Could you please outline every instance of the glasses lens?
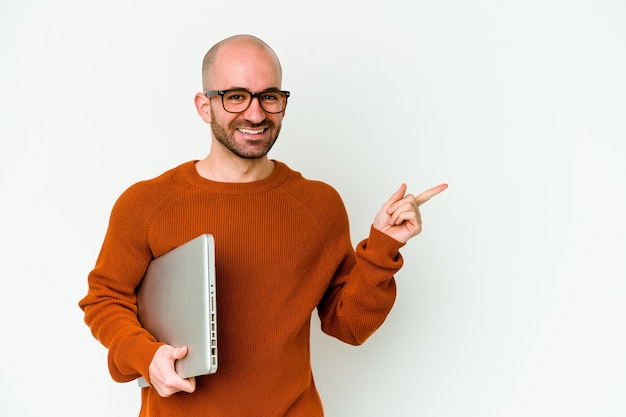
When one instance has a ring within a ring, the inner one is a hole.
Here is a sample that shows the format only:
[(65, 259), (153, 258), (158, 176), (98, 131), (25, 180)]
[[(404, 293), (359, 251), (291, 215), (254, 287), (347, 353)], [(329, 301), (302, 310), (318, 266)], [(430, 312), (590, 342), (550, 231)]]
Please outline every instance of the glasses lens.
[(226, 91), (223, 96), (223, 103), (225, 111), (234, 112), (241, 112), (246, 110), (251, 100), (251, 93), (244, 90), (232, 90), (230, 91)]
[(280, 92), (265, 92), (259, 94), (259, 99), (261, 103), (262, 108), (267, 112), (272, 113), (278, 113), (283, 111), (285, 107), (286, 103), (286, 97), (284, 93)]

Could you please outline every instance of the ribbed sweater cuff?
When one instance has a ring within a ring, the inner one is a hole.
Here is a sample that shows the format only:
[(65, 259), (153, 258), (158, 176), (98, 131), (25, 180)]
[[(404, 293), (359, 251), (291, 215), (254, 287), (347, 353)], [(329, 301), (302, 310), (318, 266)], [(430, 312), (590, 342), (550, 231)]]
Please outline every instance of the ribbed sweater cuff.
[(373, 249), (379, 250), (383, 250), (394, 258), (401, 247), (405, 246), (405, 243), (400, 242), (381, 231), (377, 229), (372, 225), (370, 228), (370, 233), (368, 241), (369, 241), (368, 246)]
[[(149, 371), (149, 367), (156, 352), (160, 346), (165, 343), (152, 341), (143, 337), (136, 337), (132, 342), (120, 344), (115, 354), (115, 358), (110, 356), (110, 360), (115, 361), (110, 368), (114, 380), (122, 382), (128, 381), (137, 378), (139, 375), (132, 375), (136, 372), (142, 375), (148, 380)], [(120, 358), (124, 363), (117, 363), (116, 358)], [(113, 374), (116, 369), (121, 374), (117, 375)]]
[(402, 257), (398, 251), (406, 244), (396, 240), (372, 226), (371, 225), (369, 238), (364, 240), (358, 245), (357, 250), (365, 258), (374, 264), (391, 269), (399, 269), (403, 262)]

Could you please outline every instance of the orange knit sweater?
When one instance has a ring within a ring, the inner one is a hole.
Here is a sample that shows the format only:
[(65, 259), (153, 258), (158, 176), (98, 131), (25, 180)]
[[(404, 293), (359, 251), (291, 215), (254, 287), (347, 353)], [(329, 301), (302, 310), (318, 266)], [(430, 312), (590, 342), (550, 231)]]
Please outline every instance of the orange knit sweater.
[(160, 343), (140, 327), (136, 314), (135, 291), (150, 260), (203, 233), (213, 233), (216, 245), (219, 368), (215, 374), (196, 378), (197, 388), (193, 394), (179, 393), (163, 399), (151, 388), (143, 388), (140, 416), (185, 417), (201, 416), (216, 417), (323, 416), (322, 406), (312, 376), (309, 351), (310, 320), (312, 312), (317, 308), (323, 331), (347, 343), (360, 345), (381, 325), (394, 303), (396, 290), (393, 275), (401, 266), (402, 259), (398, 251), (402, 244), (371, 227), (370, 236), (354, 249), (350, 240), (348, 220), (344, 206), (337, 192), (326, 184), (305, 179), (282, 163), (275, 161), (275, 171), (267, 179), (249, 183), (218, 183), (199, 177), (192, 160), (168, 171), (156, 178), (133, 185), (120, 196), (112, 211), (106, 236), (95, 266), (88, 277), (89, 291), (79, 304), (94, 335), (109, 350), (108, 363), (113, 380), (124, 382), (148, 375), (149, 364)]

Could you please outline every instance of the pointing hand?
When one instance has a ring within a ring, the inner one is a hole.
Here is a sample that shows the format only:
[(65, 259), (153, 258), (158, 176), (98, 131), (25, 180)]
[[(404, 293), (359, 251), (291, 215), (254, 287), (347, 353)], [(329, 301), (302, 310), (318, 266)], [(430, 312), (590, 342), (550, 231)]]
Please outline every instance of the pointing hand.
[(410, 238), (419, 234), (422, 230), (422, 221), (419, 207), (427, 201), (447, 188), (448, 184), (442, 184), (424, 191), (416, 197), (410, 194), (406, 194), (406, 185), (402, 184), (399, 188), (382, 207), (376, 216), (373, 225), (378, 230), (405, 244)]

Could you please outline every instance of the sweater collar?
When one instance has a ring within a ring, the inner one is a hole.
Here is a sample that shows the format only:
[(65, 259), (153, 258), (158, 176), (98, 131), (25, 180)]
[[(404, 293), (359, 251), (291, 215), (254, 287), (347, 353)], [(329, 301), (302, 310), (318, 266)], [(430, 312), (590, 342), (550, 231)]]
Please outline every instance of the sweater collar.
[(183, 164), (178, 167), (179, 174), (183, 176), (187, 182), (212, 192), (225, 194), (240, 195), (261, 193), (275, 188), (282, 184), (286, 179), (288, 175), (289, 169), (285, 163), (274, 160), (274, 170), (270, 176), (262, 180), (242, 183), (234, 182), (220, 182), (209, 180), (200, 176), (195, 168), (196, 159)]

